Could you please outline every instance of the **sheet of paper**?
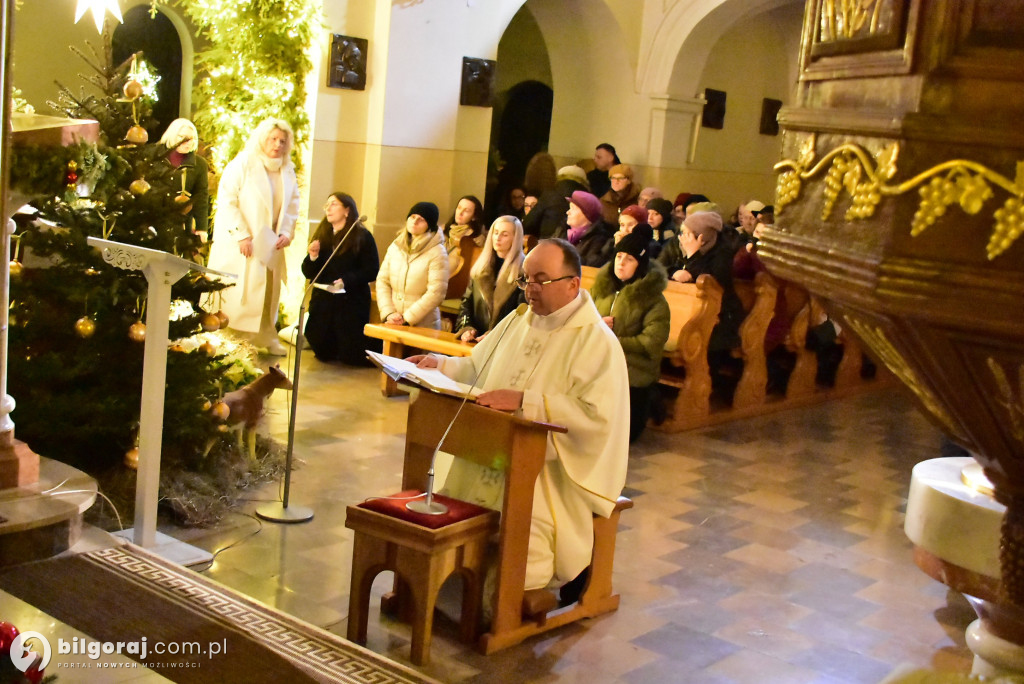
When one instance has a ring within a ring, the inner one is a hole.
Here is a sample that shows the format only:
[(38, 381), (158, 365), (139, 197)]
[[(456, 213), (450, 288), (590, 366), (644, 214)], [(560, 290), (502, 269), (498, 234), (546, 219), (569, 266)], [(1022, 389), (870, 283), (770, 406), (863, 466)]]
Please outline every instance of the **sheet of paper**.
[(323, 290), (330, 293), (335, 294), (345, 293), (347, 291), (342, 287), (338, 287), (332, 284), (312, 283), (315, 288)]
[(270, 227), (264, 227), (256, 233), (253, 239), (253, 256), (268, 268), (271, 268), (276, 251), (275, 247), (277, 239), (277, 236)]

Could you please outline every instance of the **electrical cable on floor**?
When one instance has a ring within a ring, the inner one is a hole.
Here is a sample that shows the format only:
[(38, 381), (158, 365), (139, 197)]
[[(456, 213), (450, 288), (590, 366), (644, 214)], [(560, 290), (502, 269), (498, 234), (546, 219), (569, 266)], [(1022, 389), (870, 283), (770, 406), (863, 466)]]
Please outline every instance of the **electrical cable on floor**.
[(261, 532), (263, 528), (263, 523), (259, 518), (253, 515), (246, 513), (238, 512), (235, 514), (250, 518), (258, 523), (258, 527), (253, 531), (229, 544), (218, 549), (212, 553), (212, 557), (203, 568), (193, 567), (196, 572), (205, 572), (211, 569), (218, 555), (222, 552), (237, 546), (250, 539)]
[(117, 520), (119, 531), (124, 529), (121, 518), (114, 504), (107, 496), (97, 489), (96, 491), (83, 489), (79, 490), (66, 490), (57, 492), (53, 492), (56, 486), (44, 492), (40, 492), (37, 496), (47, 495), (52, 496), (60, 496), (68, 494), (94, 493), (105, 501), (111, 508)]

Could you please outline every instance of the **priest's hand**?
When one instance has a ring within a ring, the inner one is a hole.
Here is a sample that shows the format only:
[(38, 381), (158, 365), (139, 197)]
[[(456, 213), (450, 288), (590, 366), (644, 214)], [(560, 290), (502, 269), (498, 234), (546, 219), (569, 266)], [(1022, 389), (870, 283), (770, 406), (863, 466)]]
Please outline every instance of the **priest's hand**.
[(291, 237), (286, 234), (279, 234), (275, 243), (275, 249), (280, 250), (290, 245), (291, 241)]
[(414, 364), (419, 368), (436, 368), (438, 365), (438, 360), (434, 357), (428, 355), (424, 355), (414, 355), (404, 359), (408, 362)]
[(499, 389), (481, 393), (476, 399), (476, 403), (483, 406), (505, 411), (513, 411), (521, 408), (524, 394), (520, 391), (504, 389)]
[(253, 242), (251, 237), (247, 237), (237, 242), (238, 243), (240, 254), (247, 258), (251, 257), (253, 253)]

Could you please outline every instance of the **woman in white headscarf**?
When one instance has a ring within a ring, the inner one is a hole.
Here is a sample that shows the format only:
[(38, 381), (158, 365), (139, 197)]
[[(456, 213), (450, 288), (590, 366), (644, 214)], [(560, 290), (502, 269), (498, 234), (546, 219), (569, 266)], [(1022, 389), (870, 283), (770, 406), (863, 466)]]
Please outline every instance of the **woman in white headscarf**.
[(294, 164), (289, 160), (294, 137), (290, 126), (284, 120), (266, 119), (257, 126), (243, 150), (227, 165), (220, 181), (209, 264), (211, 268), (239, 275), (236, 284), (221, 291), (220, 309), (229, 317), (231, 328), (250, 338), (257, 347), (266, 347), (269, 354), (282, 355), (286, 352), (277, 337), (276, 327), (281, 285), (287, 275), (283, 250), (292, 242), (299, 209), (299, 193)]

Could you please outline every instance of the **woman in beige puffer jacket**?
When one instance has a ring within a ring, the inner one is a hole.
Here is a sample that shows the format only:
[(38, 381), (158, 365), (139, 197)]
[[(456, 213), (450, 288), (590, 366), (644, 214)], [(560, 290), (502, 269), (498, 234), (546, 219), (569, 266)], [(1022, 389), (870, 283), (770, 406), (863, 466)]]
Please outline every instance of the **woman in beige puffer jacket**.
[(444, 299), (449, 277), (448, 259), (443, 236), (438, 229), (439, 211), (434, 203), (420, 202), (413, 206), (407, 217), (406, 224), (389, 247), (381, 264), (376, 283), (377, 302), (382, 322), (395, 325), (408, 325), (440, 329), (440, 305)]

